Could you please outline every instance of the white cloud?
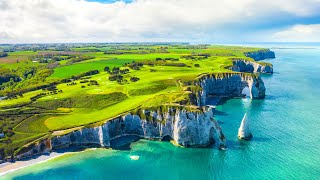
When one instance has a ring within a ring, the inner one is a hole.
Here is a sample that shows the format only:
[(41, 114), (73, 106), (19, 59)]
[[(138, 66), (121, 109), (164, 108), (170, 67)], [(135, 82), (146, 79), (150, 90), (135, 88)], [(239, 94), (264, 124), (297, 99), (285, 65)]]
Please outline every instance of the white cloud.
[[(269, 18), (284, 15), (299, 17), (311, 17), (317, 15), (320, 5), (320, 0), (280, 0), (274, 1), (244, 0), (238, 1), (230, 0), (137, 0), (131, 3), (118, 2), (110, 4), (105, 4), (80, 0), (0, 0), (0, 43), (31, 42), (86, 42), (90, 41), (101, 42), (124, 41), (186, 41), (225, 40), (229, 41), (235, 38), (232, 31), (228, 34), (224, 32), (224, 29), (234, 28), (237, 25), (241, 26), (251, 25), (255, 23), (259, 24), (264, 21), (277, 20)], [(235, 28), (235, 34), (239, 34)]]
[(289, 42), (319, 42), (320, 40), (320, 24), (312, 24), (310, 25), (295, 25), (287, 29), (282, 31), (276, 32), (273, 36), (274, 41)]

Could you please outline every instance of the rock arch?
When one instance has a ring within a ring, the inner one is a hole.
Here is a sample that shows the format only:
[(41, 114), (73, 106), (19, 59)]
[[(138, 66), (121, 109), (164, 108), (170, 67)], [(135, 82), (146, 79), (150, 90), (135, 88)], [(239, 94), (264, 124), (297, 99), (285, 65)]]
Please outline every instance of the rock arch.
[(261, 99), (265, 97), (265, 87), (260, 75), (249, 74), (235, 73), (231, 73), (229, 74), (224, 74), (224, 76), (220, 76), (208, 75), (201, 77), (199, 81), (199, 84), (202, 90), (198, 92), (198, 96), (197, 103), (200, 107), (206, 105), (206, 100), (209, 95), (221, 96), (228, 97), (238, 97), (242, 96), (242, 92), (244, 88), (248, 87), (251, 100), (252, 99)]

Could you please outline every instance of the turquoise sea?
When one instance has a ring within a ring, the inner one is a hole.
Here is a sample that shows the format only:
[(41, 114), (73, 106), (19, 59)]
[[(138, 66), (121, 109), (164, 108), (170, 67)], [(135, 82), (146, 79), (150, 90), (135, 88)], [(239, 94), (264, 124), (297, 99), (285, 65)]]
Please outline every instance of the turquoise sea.
[[(260, 46), (268, 47), (275, 51), (277, 58), (268, 61), (274, 64), (275, 73), (271, 75), (263, 75), (263, 79), (267, 88), (267, 97), (263, 100), (237, 99), (229, 100), (217, 107), (215, 115), (222, 127), (228, 140), (228, 150), (222, 151), (211, 148), (204, 149), (175, 147), (168, 142), (160, 142), (141, 140), (132, 144), (131, 149), (122, 151), (99, 149), (59, 157), (49, 161), (31, 166), (7, 175), (0, 179), (124, 179), (167, 179), (268, 179), (320, 179), (320, 46), (314, 45), (314, 48), (300, 48), (298, 44), (291, 45), (281, 44), (275, 45), (265, 44)], [(245, 112), (248, 113), (254, 138), (249, 142), (241, 142), (237, 140), (237, 130)]]

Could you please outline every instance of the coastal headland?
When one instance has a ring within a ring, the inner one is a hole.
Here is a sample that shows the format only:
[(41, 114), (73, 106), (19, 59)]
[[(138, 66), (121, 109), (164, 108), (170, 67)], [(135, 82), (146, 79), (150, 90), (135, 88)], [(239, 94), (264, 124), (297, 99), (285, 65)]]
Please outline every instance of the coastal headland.
[[(164, 141), (171, 141), (177, 145), (187, 147), (207, 147), (213, 145), (218, 148), (226, 148), (226, 138), (213, 113), (212, 108), (206, 103), (209, 96), (224, 97), (243, 97), (243, 90), (247, 88), (251, 99), (261, 99), (265, 97), (266, 89), (260, 75), (262, 73), (274, 73), (272, 64), (259, 61), (268, 58), (274, 58), (276, 54), (268, 49), (231, 46), (176, 44), (80, 44), (71, 46), (66, 49), (51, 51), (40, 49), (13, 49), (5, 59), (0, 58), (1, 101), (0, 99), (1, 132), (4, 136), (0, 140), (0, 159), (2, 163), (10, 161), (27, 159), (32, 157), (50, 153), (60, 149), (74, 147), (114, 147), (119, 138), (127, 136)], [(15, 61), (13, 57), (19, 57), (20, 61)]]

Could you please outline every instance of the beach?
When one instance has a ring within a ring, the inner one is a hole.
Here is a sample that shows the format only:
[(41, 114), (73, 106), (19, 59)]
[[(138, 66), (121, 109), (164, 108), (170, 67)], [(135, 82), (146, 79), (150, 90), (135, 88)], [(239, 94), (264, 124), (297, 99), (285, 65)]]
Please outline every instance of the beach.
[(34, 157), (23, 160), (21, 160), (13, 162), (8, 162), (1, 164), (0, 165), (0, 176), (2, 176), (24, 168), (29, 166), (44, 162), (45, 162), (51, 159), (67, 154), (71, 153), (73, 152), (50, 152), (52, 153), (45, 154), (38, 156), (34, 156)]

